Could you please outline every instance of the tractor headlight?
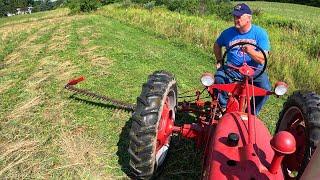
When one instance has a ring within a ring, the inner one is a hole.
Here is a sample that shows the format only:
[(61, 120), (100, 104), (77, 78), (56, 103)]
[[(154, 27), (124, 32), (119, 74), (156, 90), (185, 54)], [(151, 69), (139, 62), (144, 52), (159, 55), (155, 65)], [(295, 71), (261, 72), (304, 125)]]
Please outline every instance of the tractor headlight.
[(214, 78), (212, 74), (210, 73), (204, 73), (201, 77), (201, 83), (205, 86), (207, 87), (213, 85), (214, 83)]
[(278, 82), (275, 84), (275, 88), (274, 93), (279, 96), (283, 95), (287, 92), (288, 88), (288, 85), (286, 83), (282, 82)]

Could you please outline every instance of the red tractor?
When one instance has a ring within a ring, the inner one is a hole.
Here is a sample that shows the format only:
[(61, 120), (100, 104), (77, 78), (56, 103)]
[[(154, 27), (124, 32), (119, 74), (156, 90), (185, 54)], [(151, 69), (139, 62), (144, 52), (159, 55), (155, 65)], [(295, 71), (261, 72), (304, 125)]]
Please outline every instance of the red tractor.
[[(296, 179), (301, 177), (320, 177), (320, 172), (315, 164), (320, 164), (320, 153), (316, 153), (319, 158), (311, 161), (312, 167), (306, 166), (315, 150), (320, 138), (320, 96), (311, 92), (296, 91), (287, 99), (280, 114), (276, 127), (276, 131), (273, 137), (260, 119), (252, 113), (251, 106), (256, 106), (251, 101), (252, 97), (272, 95), (281, 96), (287, 92), (287, 85), (281, 81), (276, 84), (273, 92), (254, 86), (251, 82), (265, 71), (267, 63), (267, 57), (260, 47), (249, 43), (239, 43), (230, 47), (224, 54), (223, 59), (229, 50), (237, 46), (243, 46), (249, 44), (254, 46), (264, 54), (265, 62), (264, 66), (260, 69), (250, 66), (245, 63), (240, 67), (229, 65), (225, 66), (242, 74), (243, 79), (230, 84), (214, 84), (214, 76), (209, 73), (204, 73), (200, 79), (204, 87), (204, 91), (195, 91), (195, 102), (178, 102), (177, 84), (173, 75), (164, 71), (157, 71), (150, 75), (147, 81), (142, 87), (142, 91), (135, 106), (84, 90), (73, 86), (85, 79), (82, 77), (69, 81), (65, 88), (74, 92), (110, 102), (120, 107), (133, 111), (132, 118), (132, 124), (129, 135), (130, 144), (128, 150), (130, 158), (129, 165), (133, 179), (149, 179), (153, 177), (163, 164), (168, 152), (172, 134), (179, 134), (185, 138), (194, 140), (198, 148), (203, 149), (202, 170), (202, 179), (248, 179), (252, 180), (269, 179)], [(175, 124), (177, 111), (196, 115), (196, 122), (179, 126)], [(219, 104), (218, 97), (221, 92), (228, 92), (229, 97), (226, 110), (222, 115), (222, 109)], [(205, 97), (209, 97), (209, 100), (203, 100), (203, 92), (207, 92)], [(303, 173), (306, 168), (307, 176)], [(226, 76), (230, 72), (225, 70)]]
[[(129, 136), (130, 142), (128, 151), (130, 156), (130, 161), (129, 165), (134, 179), (147, 179), (152, 178), (163, 164), (168, 152), (171, 137), (173, 133), (178, 134), (188, 139), (193, 139), (198, 147), (203, 149), (202, 179), (257, 179), (292, 179), (299, 178), (302, 174), (313, 153), (320, 138), (320, 97), (314, 93), (298, 91), (289, 96), (281, 112), (276, 127), (276, 134), (272, 136), (262, 121), (251, 112), (251, 97), (256, 96), (262, 96), (273, 95), (280, 96), (285, 94), (287, 90), (287, 85), (281, 82), (277, 83), (273, 92), (262, 89), (251, 84), (252, 80), (262, 74), (266, 68), (267, 62), (266, 56), (262, 50), (265, 60), (264, 68), (260, 69), (250, 66), (245, 63), (240, 67), (228, 66), (241, 73), (244, 78), (240, 81), (229, 84), (214, 84), (214, 78), (212, 74), (204, 73), (200, 79), (206, 91), (196, 91), (194, 102), (178, 102), (177, 84), (173, 75), (164, 71), (157, 71), (150, 75), (147, 81), (143, 86), (132, 116), (133, 121)], [(193, 123), (180, 126), (175, 125), (176, 113), (180, 111), (195, 114), (198, 119)], [(229, 97), (226, 110), (223, 115), (217, 97), (221, 91), (228, 92)], [(227, 51), (237, 46), (243, 46), (250, 43), (239, 43), (232, 46)], [(204, 92), (209, 96), (209, 100), (205, 101), (201, 98)], [(260, 50), (258, 46), (250, 44)]]

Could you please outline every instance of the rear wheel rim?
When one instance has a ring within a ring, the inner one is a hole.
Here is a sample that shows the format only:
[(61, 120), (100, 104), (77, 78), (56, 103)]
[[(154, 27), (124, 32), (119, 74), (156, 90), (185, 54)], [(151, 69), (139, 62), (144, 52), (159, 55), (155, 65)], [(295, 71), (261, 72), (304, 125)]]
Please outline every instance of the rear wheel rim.
[(303, 164), (304, 157), (306, 148), (307, 136), (305, 120), (302, 112), (297, 106), (293, 106), (289, 108), (288, 108), (286, 112), (285, 112), (281, 121), (280, 127), (279, 130), (284, 130), (288, 131), (295, 137), (296, 143), (296, 151), (292, 154), (285, 156), (283, 163), (284, 169), (286, 170), (285, 175), (288, 177), (292, 177), (292, 178), (296, 177), (300, 168), (301, 164)]
[(166, 156), (168, 152), (169, 146), (170, 141), (175, 118), (175, 112), (176, 98), (175, 94), (172, 90), (166, 97), (164, 102), (160, 116), (159, 124), (157, 130), (157, 135), (156, 156), (156, 166), (160, 166), (163, 163)]

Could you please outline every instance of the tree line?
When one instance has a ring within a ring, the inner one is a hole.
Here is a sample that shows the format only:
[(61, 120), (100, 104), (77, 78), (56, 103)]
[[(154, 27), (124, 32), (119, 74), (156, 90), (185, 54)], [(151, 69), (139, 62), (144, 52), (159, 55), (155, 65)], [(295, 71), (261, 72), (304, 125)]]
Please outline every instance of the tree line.
[(65, 1), (66, 0), (59, 0), (55, 1), (47, 0), (0, 0), (0, 17), (6, 16), (7, 13), (15, 13), (18, 11), (15, 9), (20, 8), (33, 7), (32, 12), (36, 12), (49, 10), (54, 9), (62, 5)]
[[(202, 10), (209, 9), (214, 9), (219, 11), (223, 11), (226, 9), (230, 9), (230, 0), (58, 0), (54, 1), (50, 0), (0, 0), (0, 17), (6, 16), (8, 12), (9, 13), (17, 13), (17, 8), (21, 8), (32, 7), (32, 12), (36, 12), (50, 10), (54, 9), (61, 6), (65, 4), (76, 11), (90, 11), (102, 5), (118, 2), (130, 1), (134, 3), (141, 3), (143, 4), (152, 2), (155, 4), (166, 4), (169, 8), (176, 10), (181, 10), (179, 9), (190, 11), (195, 11), (200, 10), (194, 6), (198, 6), (198, 3), (202, 4), (202, 6), (208, 5), (208, 7)], [(311, 6), (320, 7), (320, 0), (266, 0), (264, 1), (277, 2), (290, 3), (307, 5)], [(220, 4), (218, 8), (216, 8), (216, 4)], [(250, 1), (256, 1), (252, 0)]]

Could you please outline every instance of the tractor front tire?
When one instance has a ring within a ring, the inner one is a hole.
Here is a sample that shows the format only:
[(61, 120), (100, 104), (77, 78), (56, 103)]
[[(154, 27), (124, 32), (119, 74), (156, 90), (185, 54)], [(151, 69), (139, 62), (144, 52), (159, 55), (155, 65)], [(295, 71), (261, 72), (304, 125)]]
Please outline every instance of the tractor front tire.
[[(291, 132), (295, 138), (296, 142), (296, 150), (293, 154), (285, 156), (282, 164), (283, 166), (284, 174), (287, 179), (294, 178), (293, 176), (300, 177), (309, 162), (314, 151), (315, 150), (320, 139), (320, 96), (312, 92), (308, 92), (296, 91), (292, 95), (288, 97), (287, 101), (284, 103), (283, 108), (279, 115), (279, 120), (276, 127), (276, 133), (285, 130)], [(296, 172), (292, 176), (291, 172)]]
[(163, 163), (168, 151), (172, 131), (172, 127), (175, 119), (175, 113), (177, 102), (177, 89), (176, 82), (172, 74), (164, 71), (157, 71), (148, 77), (147, 83), (143, 84), (141, 95), (137, 99), (137, 103), (135, 111), (132, 116), (132, 125), (129, 134), (129, 146), (128, 150), (130, 158), (129, 165), (132, 178), (137, 179), (150, 179)]

